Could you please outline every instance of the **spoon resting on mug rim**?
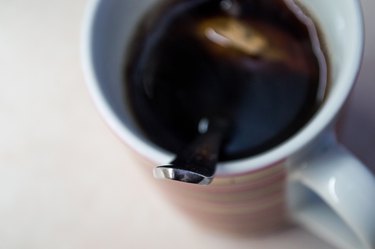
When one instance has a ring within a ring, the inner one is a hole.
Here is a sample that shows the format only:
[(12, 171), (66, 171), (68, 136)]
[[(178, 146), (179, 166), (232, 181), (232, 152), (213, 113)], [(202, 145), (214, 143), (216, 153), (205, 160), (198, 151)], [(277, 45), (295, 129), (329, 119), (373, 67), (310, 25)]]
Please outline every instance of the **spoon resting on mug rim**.
[[(201, 133), (198, 137), (181, 152), (177, 154), (176, 158), (169, 164), (154, 168), (154, 177), (160, 179), (167, 179), (189, 183), (207, 185), (211, 183), (214, 177), (219, 156), (222, 147), (225, 139), (230, 131), (229, 127), (231, 122), (230, 118), (222, 116), (217, 116), (209, 120), (209, 123), (206, 131)], [(230, 53), (237, 54), (239, 51), (243, 56), (260, 57), (269, 61), (275, 61), (284, 60), (285, 56), (282, 49), (272, 45), (262, 33), (250, 26), (245, 24), (231, 16), (227, 17), (215, 18), (204, 20), (201, 24), (197, 26), (197, 36), (203, 38), (205, 42), (217, 45), (221, 48), (215, 52), (221, 53), (223, 49), (225, 53)]]
[(196, 184), (207, 185), (212, 182), (216, 169), (216, 167), (219, 157), (220, 150), (227, 135), (230, 130), (229, 120), (224, 118), (214, 118), (210, 120), (202, 119), (201, 123), (204, 122), (206, 126), (205, 131), (201, 134), (190, 144), (179, 153), (177, 155), (175, 159), (169, 164), (163, 166), (159, 166), (154, 169), (154, 177), (160, 179), (166, 179)]

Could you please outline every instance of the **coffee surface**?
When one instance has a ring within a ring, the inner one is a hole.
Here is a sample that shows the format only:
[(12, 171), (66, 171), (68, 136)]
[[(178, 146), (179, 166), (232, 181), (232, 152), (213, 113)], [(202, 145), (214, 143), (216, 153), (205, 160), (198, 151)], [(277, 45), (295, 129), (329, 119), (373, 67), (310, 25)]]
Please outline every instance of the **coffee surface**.
[(127, 100), (135, 120), (147, 138), (157, 145), (169, 151), (177, 153), (198, 136), (210, 128), (210, 120), (225, 119), (230, 123), (230, 130), (221, 151), (220, 160), (230, 160), (251, 156), (265, 151), (281, 143), (298, 132), (314, 115), (323, 101), (326, 87), (325, 60), (316, 52), (318, 47), (315, 27), (307, 24), (281, 0), (245, 0), (239, 1), (197, 0), (184, 1), (180, 0), (166, 2), (145, 15), (129, 48), (124, 73), (124, 78)]

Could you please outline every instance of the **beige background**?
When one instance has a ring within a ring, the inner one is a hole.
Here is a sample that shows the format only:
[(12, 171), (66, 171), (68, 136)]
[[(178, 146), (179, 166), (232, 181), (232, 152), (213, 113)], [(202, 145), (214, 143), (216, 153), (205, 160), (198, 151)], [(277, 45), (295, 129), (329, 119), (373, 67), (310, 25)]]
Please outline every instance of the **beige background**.
[[(278, 248), (330, 249), (329, 245), (303, 230), (294, 228), (266, 238), (237, 238), (202, 230), (168, 204), (145, 180), (143, 173), (139, 170), (123, 145), (109, 130), (97, 113), (85, 87), (80, 64), (79, 36), (82, 17), (86, 1), (63, 0), (0, 0), (0, 249), (61, 249), (172, 248), (186, 249), (197, 248), (255, 248), (259, 249)], [(358, 82), (355, 88), (340, 130), (343, 142), (368, 165), (375, 169), (375, 90), (374, 79), (375, 49), (372, 42), (375, 37), (375, 31), (371, 26), (374, 20), (372, 11), (375, 7), (375, 0), (362, 0), (365, 7), (367, 40), (364, 62)]]

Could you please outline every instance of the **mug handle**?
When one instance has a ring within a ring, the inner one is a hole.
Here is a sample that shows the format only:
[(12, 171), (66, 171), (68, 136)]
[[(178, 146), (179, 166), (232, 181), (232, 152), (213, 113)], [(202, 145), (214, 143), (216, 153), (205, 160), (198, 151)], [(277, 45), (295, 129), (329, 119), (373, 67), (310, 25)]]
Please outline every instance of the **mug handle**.
[(324, 135), (323, 139), (318, 145), (316, 150), (305, 158), (304, 162), (295, 168), (291, 169), (290, 176), (288, 182), (288, 202), (291, 220), (324, 239), (341, 248), (350, 249), (375, 249), (375, 178), (369, 170), (345, 148), (337, 142), (333, 131)]

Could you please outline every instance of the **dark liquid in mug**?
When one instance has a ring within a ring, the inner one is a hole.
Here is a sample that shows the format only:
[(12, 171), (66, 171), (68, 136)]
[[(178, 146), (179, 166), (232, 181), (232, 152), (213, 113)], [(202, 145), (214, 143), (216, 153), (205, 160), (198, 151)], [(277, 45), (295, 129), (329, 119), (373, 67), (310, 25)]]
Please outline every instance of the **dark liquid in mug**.
[(304, 17), (298, 16), (292, 8), (281, 0), (246, 0), (230, 1), (208, 0), (179, 0), (167, 2), (146, 14), (134, 37), (128, 52), (124, 81), (128, 102), (135, 120), (147, 138), (157, 145), (171, 152), (177, 153), (202, 133), (209, 129), (210, 121), (218, 118), (230, 121), (230, 130), (221, 151), (220, 160), (230, 160), (251, 156), (265, 151), (278, 145), (298, 132), (314, 115), (323, 101), (327, 89), (326, 61), (321, 51), (315, 25)]

